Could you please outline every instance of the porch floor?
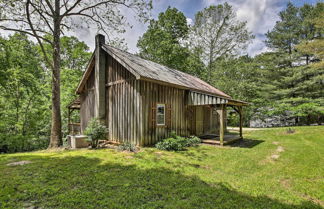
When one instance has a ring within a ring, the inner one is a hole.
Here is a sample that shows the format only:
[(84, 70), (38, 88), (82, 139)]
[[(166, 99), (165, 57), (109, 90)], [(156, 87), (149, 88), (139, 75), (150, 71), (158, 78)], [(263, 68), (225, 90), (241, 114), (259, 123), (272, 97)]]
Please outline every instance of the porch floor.
[[(202, 143), (218, 145), (220, 145), (220, 137), (217, 135), (206, 135), (198, 137), (202, 139)], [(226, 134), (225, 133), (223, 141), (223, 145), (230, 144), (235, 142), (241, 139), (242, 138), (238, 135), (234, 135)]]

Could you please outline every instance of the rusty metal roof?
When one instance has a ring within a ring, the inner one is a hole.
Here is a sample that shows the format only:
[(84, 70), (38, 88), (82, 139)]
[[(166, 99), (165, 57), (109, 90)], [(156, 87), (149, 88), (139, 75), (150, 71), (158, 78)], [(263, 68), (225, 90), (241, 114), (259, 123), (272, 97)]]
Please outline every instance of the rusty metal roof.
[[(103, 45), (102, 48), (128, 70), (138, 79), (143, 80), (147, 80), (152, 82), (156, 82), (164, 84), (170, 84), (175, 86), (181, 88), (197, 91), (204, 93), (215, 95), (226, 98), (231, 98), (231, 97), (218, 89), (214, 87), (202, 80), (196, 77), (178, 70), (172, 69), (163, 65), (144, 59), (136, 55), (129, 53), (108, 45)], [(77, 88), (76, 93), (81, 93), (83, 89), (85, 83), (88, 77), (93, 69), (94, 59), (94, 52), (86, 70)]]
[(148, 80), (172, 84), (177, 86), (186, 88), (191, 90), (195, 90), (227, 98), (230, 98), (230, 96), (221, 91), (198, 78), (189, 74), (176, 70), (148, 60), (146, 60), (136, 55), (129, 53), (108, 45), (103, 45), (103, 49), (118, 61), (139, 79), (148, 79)]

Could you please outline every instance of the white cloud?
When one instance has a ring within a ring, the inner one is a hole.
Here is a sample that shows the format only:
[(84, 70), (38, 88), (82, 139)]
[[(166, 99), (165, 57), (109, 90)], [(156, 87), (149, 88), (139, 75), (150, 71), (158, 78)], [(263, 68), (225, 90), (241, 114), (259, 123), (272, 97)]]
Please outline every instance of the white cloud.
[[(264, 42), (264, 35), (267, 31), (272, 29), (276, 22), (279, 18), (278, 14), (283, 8), (286, 4), (288, 0), (228, 0), (227, 2), (236, 10), (238, 19), (243, 21), (247, 21), (247, 27), (256, 37), (250, 45), (247, 50), (249, 55), (253, 56), (260, 53), (268, 50)], [(223, 0), (204, 0), (205, 7), (214, 4), (220, 4), (226, 2)]]
[(186, 18), (187, 23), (188, 25), (192, 25), (193, 21), (191, 18)]
[[(266, 51), (267, 49), (263, 41), (264, 39), (264, 34), (273, 27), (278, 18), (278, 14), (281, 9), (283, 9), (288, 0), (227, 0), (227, 2), (233, 6), (237, 13), (238, 18), (243, 21), (247, 21), (247, 25), (250, 31), (252, 31), (256, 38), (250, 45), (247, 50), (249, 54), (253, 56), (259, 53)], [(130, 28), (127, 28), (126, 33), (119, 36), (125, 38), (130, 52), (136, 53), (138, 50), (136, 46), (138, 39), (147, 30), (147, 25), (140, 22), (134, 17), (134, 13), (129, 10), (125, 11), (125, 15), (128, 21), (134, 27)], [(152, 16), (156, 19), (159, 13), (164, 11), (170, 5), (177, 8), (181, 11), (185, 7), (184, 5), (188, 4), (188, 0), (180, 0), (176, 1), (172, 0), (153, 0), (153, 7)], [(76, 36), (87, 44), (92, 51), (94, 48), (94, 38), (98, 31), (94, 27), (89, 29), (85, 28), (72, 32), (67, 33), (66, 35), (72, 35)], [(214, 4), (220, 4), (225, 2), (225, 0), (202, 0), (202, 8)], [(188, 24), (192, 24), (194, 20), (188, 17), (186, 19)], [(197, 11), (201, 9), (197, 7)], [(2, 30), (2, 34), (6, 35)]]

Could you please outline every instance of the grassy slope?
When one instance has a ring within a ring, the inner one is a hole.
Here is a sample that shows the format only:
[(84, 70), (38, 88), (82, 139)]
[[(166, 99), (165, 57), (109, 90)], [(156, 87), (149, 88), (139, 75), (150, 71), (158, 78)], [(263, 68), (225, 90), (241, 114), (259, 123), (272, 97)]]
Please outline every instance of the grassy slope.
[[(37, 152), (0, 155), (0, 208), (17, 208), (33, 206), (40, 206), (44, 208), (191, 208), (321, 208), (320, 203), (323, 207), (324, 195), (324, 127), (296, 127), (297, 132), (289, 135), (284, 133), (285, 129), (279, 128), (248, 132), (244, 135), (248, 139), (252, 139), (248, 145), (257, 144), (251, 148), (233, 147), (217, 147), (205, 145), (190, 149), (184, 152), (162, 152), (152, 148), (146, 148), (137, 154), (129, 153), (122, 153), (112, 150), (85, 150), (54, 152)], [(18, 166), (7, 166), (6, 163), (27, 159), (34, 163)], [(277, 153), (280, 157), (275, 161), (269, 157)], [(286, 151), (280, 152), (276, 151), (280, 145)]]

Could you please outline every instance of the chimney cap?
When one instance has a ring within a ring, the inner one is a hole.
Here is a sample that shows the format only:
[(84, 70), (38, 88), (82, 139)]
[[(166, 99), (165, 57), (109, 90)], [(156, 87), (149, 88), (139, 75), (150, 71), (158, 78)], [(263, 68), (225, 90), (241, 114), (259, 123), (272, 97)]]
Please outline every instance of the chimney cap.
[(101, 45), (105, 44), (105, 36), (101, 34), (97, 33), (99, 34), (96, 34), (95, 39), (96, 46), (103, 46)]

